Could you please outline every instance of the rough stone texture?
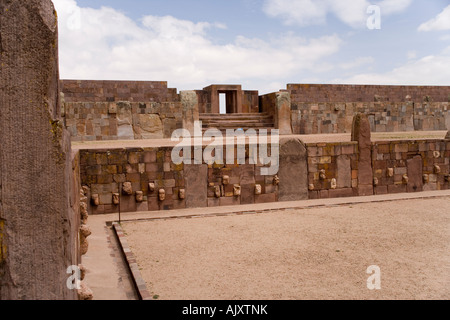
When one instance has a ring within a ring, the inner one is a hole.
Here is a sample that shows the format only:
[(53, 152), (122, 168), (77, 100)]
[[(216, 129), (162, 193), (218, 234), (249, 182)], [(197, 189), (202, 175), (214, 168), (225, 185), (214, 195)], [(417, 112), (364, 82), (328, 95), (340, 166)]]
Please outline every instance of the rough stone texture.
[(31, 299), (35, 300), (56, 299), (77, 299), (77, 290), (69, 290), (66, 285), (68, 266), (79, 264), (77, 241), (77, 232), (79, 224), (79, 188), (75, 187), (76, 179), (72, 178), (72, 158), (69, 135), (64, 129), (60, 120), (58, 56), (58, 38), (56, 13), (50, 0), (0, 0), (0, 142), (0, 236), (3, 248), (0, 263), (0, 299)]
[(185, 165), (184, 168), (185, 181), (186, 191), (186, 208), (207, 207), (207, 192), (208, 170), (208, 165)]
[(163, 132), (163, 125), (159, 115), (155, 114), (142, 114), (138, 115), (139, 125), (135, 127), (135, 131), (139, 130), (139, 135), (135, 134), (135, 138), (144, 139), (159, 139), (164, 137)]
[(280, 92), (276, 94), (276, 108), (277, 110), (275, 119), (276, 127), (281, 135), (288, 135), (292, 134), (291, 121), (291, 101), (289, 92)]
[(450, 130), (449, 130), (446, 135), (445, 139), (450, 140)]
[(358, 160), (358, 193), (360, 196), (373, 195), (373, 182), (372, 159), (372, 152), (371, 135), (370, 124), (367, 116), (363, 114), (357, 114), (354, 118), (353, 122), (352, 133), (352, 141), (358, 142), (359, 157)]
[(279, 194), (278, 201), (291, 201), (308, 199), (308, 178), (307, 155), (307, 150), (303, 143), (297, 139), (280, 139), (280, 166), (278, 175), (280, 180), (279, 187)]
[(199, 108), (197, 94), (195, 91), (181, 91), (180, 96), (182, 108), (183, 118), (183, 128), (189, 131), (191, 135), (194, 135), (194, 125), (195, 121), (199, 121)]

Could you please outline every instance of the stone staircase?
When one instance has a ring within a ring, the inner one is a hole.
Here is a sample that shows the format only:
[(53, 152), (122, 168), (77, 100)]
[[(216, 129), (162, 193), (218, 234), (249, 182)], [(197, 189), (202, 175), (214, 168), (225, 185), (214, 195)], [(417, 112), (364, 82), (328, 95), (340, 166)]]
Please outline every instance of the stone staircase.
[(269, 133), (274, 129), (274, 117), (266, 113), (241, 113), (239, 114), (199, 114), (199, 120), (202, 121), (203, 131), (213, 128), (218, 129), (224, 133), (225, 133), (227, 129), (233, 129), (235, 130), (240, 128), (245, 131), (249, 129), (253, 129), (258, 130), (263, 129), (267, 129)]

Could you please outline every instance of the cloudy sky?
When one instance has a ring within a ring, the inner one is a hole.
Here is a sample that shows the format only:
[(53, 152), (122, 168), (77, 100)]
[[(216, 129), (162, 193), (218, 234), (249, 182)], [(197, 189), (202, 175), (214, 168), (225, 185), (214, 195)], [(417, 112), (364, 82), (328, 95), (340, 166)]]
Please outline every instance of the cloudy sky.
[(285, 88), (288, 83), (402, 84), (413, 85), (450, 85), (450, 0), (151, 0), (53, 0), (58, 12), (59, 24), (60, 73), (62, 79), (129, 80), (144, 80), (167, 81), (169, 86), (181, 90), (201, 89), (211, 84), (242, 84), (244, 89), (257, 90), (261, 93), (274, 92)]

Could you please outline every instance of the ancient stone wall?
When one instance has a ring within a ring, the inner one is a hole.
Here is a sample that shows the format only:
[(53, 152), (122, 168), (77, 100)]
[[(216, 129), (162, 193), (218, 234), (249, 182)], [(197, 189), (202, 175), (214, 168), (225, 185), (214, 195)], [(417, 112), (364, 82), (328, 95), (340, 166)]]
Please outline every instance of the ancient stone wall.
[(142, 139), (153, 139), (170, 138), (174, 130), (183, 127), (183, 110), (181, 102), (150, 102), (146, 103), (130, 102), (65, 102), (65, 121), (67, 129), (70, 133), (73, 141), (127, 140)]
[[(172, 147), (166, 147), (137, 149), (133, 148), (108, 150), (80, 150), (81, 176), (81, 183), (90, 188), (90, 196), (89, 211), (93, 214), (114, 213), (121, 212), (147, 211), (246, 204), (257, 203), (274, 202), (278, 200), (278, 183), (275, 175), (261, 176), (261, 169), (271, 165), (249, 164), (249, 149), (248, 145), (244, 165), (238, 164), (238, 152), (235, 152), (235, 164), (174, 164), (171, 159)], [(164, 200), (160, 200), (160, 192), (164, 193)], [(239, 163), (244, 162), (243, 158), (239, 158)]]
[(289, 84), (288, 89), (291, 95), (292, 128), (294, 134), (346, 133), (350, 133), (353, 116), (358, 113), (363, 113), (368, 116), (372, 132), (423, 131), (446, 130), (450, 117), (449, 99), (450, 95), (450, 87), (392, 86), (310, 85), (299, 85)]
[[(356, 141), (339, 143), (311, 143), (304, 145), (296, 139), (280, 140), (280, 166), (277, 175), (261, 176), (261, 169), (268, 166), (248, 164), (248, 150), (245, 164), (223, 165), (216, 164), (212, 165), (203, 164), (175, 165), (171, 160), (172, 148), (99, 150), (81, 150), (81, 178), (83, 185), (89, 186), (91, 191), (90, 211), (94, 214), (115, 213), (119, 212), (119, 206), (113, 202), (120, 197), (120, 212), (150, 211), (260, 203), (297, 200), (359, 196), (376, 194), (450, 189), (449, 178), (450, 140), (420, 140), (368, 142), (368, 154), (362, 157), (360, 143)], [(164, 190), (165, 200), (158, 199), (160, 189)], [(129, 194), (120, 191), (125, 188)], [(96, 206), (93, 199), (99, 200)]]
[(174, 102), (179, 101), (176, 89), (166, 87), (168, 82), (162, 81), (115, 81), (109, 80), (105, 81), (83, 80), (61, 80), (61, 90), (64, 94), (65, 102), (117, 102), (121, 101), (138, 102)]

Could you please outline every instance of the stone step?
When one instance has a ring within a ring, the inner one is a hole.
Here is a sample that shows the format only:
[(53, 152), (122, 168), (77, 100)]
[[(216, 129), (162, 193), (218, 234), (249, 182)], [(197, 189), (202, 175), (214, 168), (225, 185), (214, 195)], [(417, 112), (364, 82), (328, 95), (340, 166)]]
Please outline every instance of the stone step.
[(202, 126), (212, 128), (210, 127), (225, 128), (236, 128), (249, 127), (253, 128), (262, 127), (273, 127), (275, 123), (271, 122), (258, 122), (254, 123), (242, 122), (235, 122), (231, 123), (227, 122), (215, 122), (213, 123), (202, 123)]

